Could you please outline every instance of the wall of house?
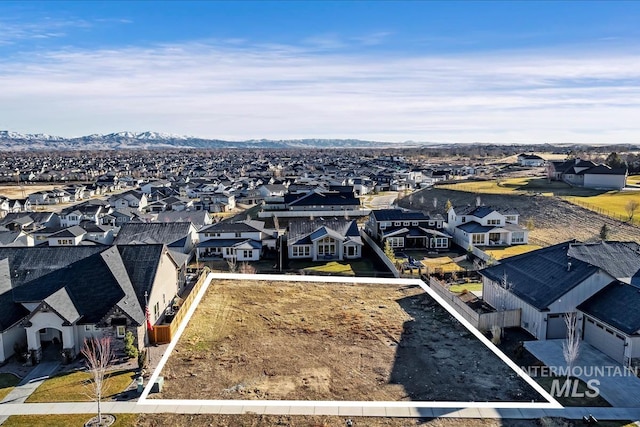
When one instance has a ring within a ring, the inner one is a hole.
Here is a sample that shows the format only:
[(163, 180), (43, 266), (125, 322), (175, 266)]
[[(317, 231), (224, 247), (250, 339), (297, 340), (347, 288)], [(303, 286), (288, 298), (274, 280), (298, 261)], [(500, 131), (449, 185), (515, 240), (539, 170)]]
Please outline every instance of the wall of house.
[[(361, 245), (353, 244), (348, 244), (344, 245), (344, 258), (347, 259), (356, 259), (361, 257), (361, 250), (362, 246)], [(355, 248), (355, 252), (353, 256), (348, 256), (348, 247), (353, 247)]]
[[(171, 302), (173, 298), (178, 292), (178, 279), (176, 267), (167, 254), (163, 254), (155, 276), (151, 291), (148, 297), (149, 310), (152, 323), (155, 323), (162, 315), (165, 309)], [(154, 314), (153, 308), (157, 302), (159, 305), (159, 310), (157, 318)]]
[(549, 313), (564, 313), (576, 311), (576, 307), (590, 297), (610, 283), (615, 278), (600, 270), (586, 279), (580, 284), (568, 292), (549, 306)]
[(595, 174), (584, 174), (584, 187), (593, 188), (603, 188), (620, 189), (624, 188), (626, 181), (626, 175), (617, 175)]
[(27, 340), (26, 334), (24, 329), (19, 323), (9, 328), (0, 334), (0, 363), (2, 363), (14, 354), (14, 347), (15, 343), (26, 344)]
[(256, 231), (254, 232), (241, 232), (240, 237), (236, 237), (236, 234), (233, 232), (224, 233), (220, 233), (219, 232), (220, 236), (207, 236), (205, 232), (202, 232), (197, 234), (200, 242), (202, 242), (213, 239), (234, 239), (241, 238), (252, 239), (257, 241), (261, 241), (261, 231)]
[(526, 330), (538, 339), (546, 339), (546, 325), (544, 321), (545, 315), (529, 304), (519, 298), (512, 293), (506, 291), (497, 283), (483, 276), (483, 300), (498, 310), (507, 309), (505, 310), (521, 309), (521, 327)]
[[(479, 218), (473, 217), (477, 222), (484, 226), (491, 225), (493, 226), (504, 225), (504, 216), (497, 212), (495, 211), (491, 213), (482, 218)], [(500, 222), (497, 224), (489, 224), (490, 219), (491, 220), (497, 220)]]

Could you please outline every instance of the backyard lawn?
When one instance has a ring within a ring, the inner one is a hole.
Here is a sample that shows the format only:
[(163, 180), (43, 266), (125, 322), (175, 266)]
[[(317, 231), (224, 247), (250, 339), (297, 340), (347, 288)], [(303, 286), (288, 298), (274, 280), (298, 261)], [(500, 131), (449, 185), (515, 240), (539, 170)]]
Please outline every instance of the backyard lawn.
[(6, 373), (2, 373), (0, 376), (0, 400), (4, 399), (5, 396), (11, 392), (12, 389), (20, 382), (19, 378), (12, 374)]
[[(91, 385), (92, 379), (91, 374), (85, 371), (76, 372), (59, 375), (46, 380), (26, 399), (26, 403), (59, 402), (93, 401)], [(108, 398), (125, 390), (132, 383), (135, 373), (131, 370), (125, 370), (110, 372), (106, 381), (106, 389), (103, 397)]]
[(498, 260), (528, 252), (542, 248), (539, 246), (526, 244), (528, 245), (516, 245), (508, 247), (500, 248), (487, 249), (483, 248), (483, 251), (495, 259)]
[(297, 271), (302, 270), (311, 274), (318, 274), (350, 276), (373, 276), (376, 270), (372, 262), (368, 259), (362, 259), (347, 261), (330, 261), (325, 263), (302, 260), (290, 260), (289, 263), (288, 270), (293, 270)]
[(465, 269), (452, 260), (454, 259), (447, 256), (443, 256), (445, 257), (431, 258), (421, 260), (421, 262), (424, 266), (428, 268), (428, 273), (440, 273), (440, 274), (457, 272), (461, 271), (465, 271)]
[(480, 282), (471, 282), (467, 283), (459, 284), (455, 285), (451, 285), (448, 290), (453, 293), (461, 293), (465, 291), (465, 290), (469, 292), (477, 292), (482, 291), (482, 283)]

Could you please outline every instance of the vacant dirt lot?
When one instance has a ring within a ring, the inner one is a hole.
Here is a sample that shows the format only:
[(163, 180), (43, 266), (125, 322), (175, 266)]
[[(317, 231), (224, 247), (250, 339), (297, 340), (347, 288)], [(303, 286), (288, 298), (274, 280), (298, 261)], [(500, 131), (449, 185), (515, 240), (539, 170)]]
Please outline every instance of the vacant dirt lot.
[(220, 281), (211, 285), (164, 370), (165, 386), (163, 393), (151, 396), (172, 399), (259, 399), (419, 401), (520, 401), (543, 400), (540, 396), (442, 308), (417, 286), (400, 288), (394, 285), (356, 285), (309, 283)]
[[(479, 194), (482, 204), (505, 208), (509, 207), (517, 209), (520, 214), (520, 222), (523, 226), (530, 217), (533, 221), (534, 228), (529, 234), (529, 243), (545, 246), (573, 239), (587, 241), (598, 238), (600, 230), (603, 224), (607, 224), (609, 231), (608, 240), (635, 241), (640, 241), (640, 227), (629, 225), (575, 205), (555, 197), (499, 194)], [(466, 192), (433, 188), (422, 190), (413, 194), (413, 202), (411, 208), (416, 209), (421, 208), (427, 211), (433, 212), (433, 199), (437, 197), (440, 213), (444, 213), (444, 207), (448, 199), (454, 206), (467, 205), (475, 205), (477, 194)], [(400, 206), (409, 208), (408, 198), (399, 201)], [(421, 207), (419, 202), (422, 196), (423, 203)]]
[(1, 196), (13, 199), (20, 199), (28, 197), (28, 195), (36, 192), (53, 190), (54, 188), (64, 186), (61, 184), (57, 185), (45, 184), (26, 184), (21, 187), (17, 185), (4, 184), (0, 186), (0, 196)]
[[(564, 424), (562, 420), (542, 422), (538, 420), (495, 420), (473, 419), (430, 419), (426, 420), (403, 418), (390, 418), (315, 416), (311, 417), (297, 416), (239, 415), (235, 416), (221, 415), (175, 415), (171, 414), (149, 415), (144, 414), (138, 420), (138, 427), (158, 427), (170, 425), (176, 427), (209, 426), (224, 427), (271, 427), (275, 426), (284, 427), (344, 427), (347, 419), (352, 419), (354, 427), (408, 427), (412, 426), (431, 427), (534, 427), (538, 426), (551, 427), (570, 427), (581, 425), (581, 422)], [(623, 426), (624, 422), (608, 425), (614, 427)]]

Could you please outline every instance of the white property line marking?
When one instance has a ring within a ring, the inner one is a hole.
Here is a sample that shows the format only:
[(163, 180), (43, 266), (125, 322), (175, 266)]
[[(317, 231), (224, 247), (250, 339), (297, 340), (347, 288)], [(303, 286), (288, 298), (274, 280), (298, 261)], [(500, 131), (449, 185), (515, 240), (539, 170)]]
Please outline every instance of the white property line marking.
[[(501, 351), (449, 304), (420, 279), (359, 278), (303, 275), (273, 275), (253, 274), (209, 273), (205, 281), (176, 332), (138, 401), (140, 405), (229, 406), (246, 407), (249, 412), (251, 407), (322, 407), (359, 408), (383, 407), (406, 408), (480, 408), (503, 409), (511, 408), (534, 409), (563, 409), (562, 405)], [(336, 283), (418, 285), (507, 365), (544, 398), (548, 402), (469, 402), (435, 401), (317, 401), (295, 400), (220, 400), (148, 399), (148, 395), (163, 369), (202, 298), (213, 279), (229, 280), (264, 281), (309, 282)]]

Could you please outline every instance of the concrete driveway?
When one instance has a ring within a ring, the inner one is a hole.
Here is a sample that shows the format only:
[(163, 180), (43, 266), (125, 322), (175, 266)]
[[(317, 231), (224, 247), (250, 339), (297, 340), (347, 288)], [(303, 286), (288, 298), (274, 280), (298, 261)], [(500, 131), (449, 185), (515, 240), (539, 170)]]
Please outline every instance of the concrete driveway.
[[(640, 407), (640, 379), (634, 373), (585, 342), (581, 342), (579, 357), (573, 366), (572, 371), (577, 377), (586, 382), (593, 380), (600, 381), (597, 385), (600, 395), (614, 407), (635, 408)], [(525, 342), (524, 347), (548, 367), (566, 369), (567, 365), (564, 359), (562, 347), (563, 339), (556, 340), (536, 341)]]

